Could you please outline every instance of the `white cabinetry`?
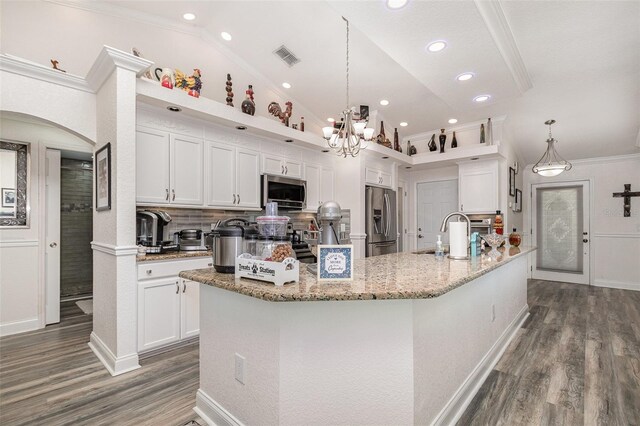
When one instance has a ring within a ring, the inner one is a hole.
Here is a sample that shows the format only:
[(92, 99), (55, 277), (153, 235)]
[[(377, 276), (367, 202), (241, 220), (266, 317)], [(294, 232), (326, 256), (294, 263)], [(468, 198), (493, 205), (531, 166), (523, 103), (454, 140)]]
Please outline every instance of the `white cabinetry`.
[(304, 167), (305, 171), (304, 175), (307, 185), (307, 205), (306, 210), (312, 211), (316, 211), (319, 206), (324, 202), (333, 200), (334, 196), (334, 174), (333, 169), (326, 167), (313, 164), (305, 163)]
[(378, 169), (375, 169), (367, 167), (365, 170), (365, 180), (367, 184), (378, 186), (391, 187), (391, 174)]
[(138, 263), (138, 351), (142, 352), (174, 343), (184, 339), (199, 335), (199, 283), (179, 278), (178, 274), (184, 270), (203, 268), (211, 265), (211, 259), (205, 257), (194, 259), (148, 263)]
[(234, 147), (227, 144), (207, 141), (207, 205), (218, 207), (231, 207), (260, 208), (259, 159), (259, 153), (248, 149)]
[(136, 142), (136, 199), (137, 203), (164, 204), (203, 205), (203, 140), (184, 136), (177, 136), (157, 130), (138, 128)]
[(283, 156), (268, 154), (262, 154), (262, 169), (264, 174), (279, 175), (297, 178), (302, 178), (303, 172), (302, 162), (296, 159)]
[(459, 195), (460, 211), (467, 213), (493, 213), (499, 209), (499, 160), (487, 160), (485, 161), (476, 161), (459, 164)]

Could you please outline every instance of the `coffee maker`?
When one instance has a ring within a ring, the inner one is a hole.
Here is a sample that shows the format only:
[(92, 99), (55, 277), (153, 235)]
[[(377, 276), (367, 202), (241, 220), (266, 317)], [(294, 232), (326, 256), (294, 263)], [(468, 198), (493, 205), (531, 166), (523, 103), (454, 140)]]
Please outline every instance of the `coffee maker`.
[(145, 247), (147, 253), (164, 253), (172, 251), (177, 251), (179, 246), (170, 240), (164, 240), (164, 227), (172, 220), (170, 215), (164, 211), (156, 210), (143, 210), (136, 213), (136, 243)]

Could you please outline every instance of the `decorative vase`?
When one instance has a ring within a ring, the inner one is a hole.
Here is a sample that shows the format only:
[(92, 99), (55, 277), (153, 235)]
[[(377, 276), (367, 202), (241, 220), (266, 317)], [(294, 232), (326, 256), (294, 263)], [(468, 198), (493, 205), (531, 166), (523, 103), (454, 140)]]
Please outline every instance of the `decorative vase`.
[(444, 153), (445, 151), (446, 138), (445, 129), (441, 129), (441, 133), (439, 136), (440, 149), (440, 153)]
[(409, 155), (412, 156), (416, 154), (417, 154), (417, 149), (415, 145), (410, 145), (409, 150)]
[(376, 138), (376, 143), (377, 143), (392, 149), (392, 146), (390, 141), (386, 136), (384, 128), (384, 123), (385, 122), (381, 121), (381, 128), (380, 132)]
[(156, 77), (161, 83), (161, 86), (169, 89), (173, 89), (175, 82), (175, 73), (173, 69), (169, 68), (157, 68), (153, 71)]
[(435, 135), (434, 133), (428, 143), (429, 151), (432, 152), (436, 151), (437, 149), (437, 147), (435, 141)]
[(488, 143), (489, 145), (493, 145), (493, 140), (492, 123), (491, 118), (488, 118), (487, 127), (487, 137)]
[(301, 120), (299, 128), (300, 131), (304, 132), (305, 128), (304, 121), (304, 117), (301, 117)]
[(521, 236), (520, 234), (516, 232), (516, 228), (513, 228), (513, 232), (509, 235), (509, 244), (514, 247), (518, 247), (521, 243)]
[(454, 130), (453, 133), (451, 144), (451, 148), (457, 148), (458, 145), (455, 132)]
[(253, 116), (255, 113), (255, 103), (253, 97), (254, 92), (252, 88), (252, 85), (249, 85), (247, 90), (246, 91), (246, 97), (244, 101), (242, 102), (241, 107), (242, 112)]
[(480, 143), (483, 144), (485, 143), (485, 129), (484, 124), (481, 124), (480, 133)]
[(232, 85), (232, 80), (230, 74), (227, 74), (226, 83), (225, 89), (227, 94), (226, 97), (226, 104), (229, 106), (233, 107), (233, 99), (234, 95)]
[(495, 218), (493, 228), (494, 226), (494, 231), (496, 234), (503, 235), (504, 227), (503, 219), (500, 210), (498, 210), (497, 209)]
[(394, 144), (393, 146), (395, 151), (402, 152), (402, 149), (399, 142), (399, 137), (398, 130), (396, 127), (394, 130)]

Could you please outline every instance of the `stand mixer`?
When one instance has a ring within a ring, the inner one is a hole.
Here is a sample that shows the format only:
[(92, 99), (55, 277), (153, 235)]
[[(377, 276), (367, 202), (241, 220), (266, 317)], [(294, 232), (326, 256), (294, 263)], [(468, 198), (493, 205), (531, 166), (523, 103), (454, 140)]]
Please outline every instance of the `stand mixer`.
[(329, 201), (324, 203), (318, 208), (317, 217), (320, 222), (319, 226), (316, 220), (316, 225), (319, 231), (318, 240), (318, 245), (336, 245), (340, 244), (340, 221), (342, 217), (341, 209), (339, 204), (333, 201)]

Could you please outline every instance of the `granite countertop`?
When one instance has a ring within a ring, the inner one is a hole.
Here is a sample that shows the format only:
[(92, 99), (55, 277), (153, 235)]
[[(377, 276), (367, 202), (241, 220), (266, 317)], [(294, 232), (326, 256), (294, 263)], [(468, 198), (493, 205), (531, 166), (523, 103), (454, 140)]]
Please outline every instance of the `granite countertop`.
[(273, 284), (249, 279), (236, 279), (234, 274), (219, 274), (212, 268), (200, 269), (180, 272), (180, 277), (264, 300), (277, 302), (292, 301), (368, 300), (379, 299), (418, 299), (438, 297), (507, 263), (536, 249), (535, 247), (518, 247), (507, 247), (496, 260), (485, 254), (467, 261), (443, 259), (438, 259), (433, 254), (410, 253), (400, 253), (371, 257), (354, 261), (354, 280), (350, 282), (317, 282), (316, 277), (306, 270), (306, 265), (301, 264), (300, 281), (278, 287)]
[(148, 262), (170, 260), (177, 260), (186, 258), (203, 257), (212, 257), (212, 251), (178, 251), (176, 252), (171, 252), (159, 254), (147, 254), (143, 257), (137, 257), (137, 262)]

